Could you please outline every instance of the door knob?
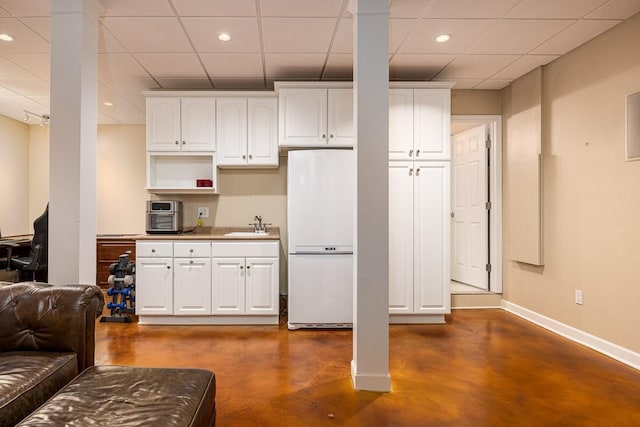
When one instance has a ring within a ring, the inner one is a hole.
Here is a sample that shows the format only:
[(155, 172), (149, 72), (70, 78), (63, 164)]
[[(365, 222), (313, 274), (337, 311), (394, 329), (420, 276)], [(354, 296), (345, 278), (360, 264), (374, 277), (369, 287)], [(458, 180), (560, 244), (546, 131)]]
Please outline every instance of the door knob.
[(450, 215), (452, 219), (453, 218), (455, 217), (455, 213), (453, 212), (452, 211)]

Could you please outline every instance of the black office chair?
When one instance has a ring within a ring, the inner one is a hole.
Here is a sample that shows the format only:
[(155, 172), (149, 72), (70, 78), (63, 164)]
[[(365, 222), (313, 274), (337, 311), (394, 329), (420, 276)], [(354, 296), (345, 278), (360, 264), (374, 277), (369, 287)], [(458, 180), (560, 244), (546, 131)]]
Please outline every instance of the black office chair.
[(0, 231), (0, 248), (4, 249), (6, 255), (5, 259), (0, 260), (0, 281), (4, 281), (13, 282), (17, 281), (18, 277), (15, 270), (11, 270), (11, 266), (9, 261), (12, 257), (12, 249), (19, 247), (19, 245), (9, 240), (3, 240)]
[(10, 267), (19, 271), (19, 281), (24, 280), (27, 272), (31, 272), (31, 280), (35, 281), (38, 275), (43, 281), (47, 281), (48, 259), (48, 204), (42, 215), (35, 219), (34, 224), (34, 235), (31, 244), (31, 248), (30, 255), (26, 257), (18, 257), (10, 259)]

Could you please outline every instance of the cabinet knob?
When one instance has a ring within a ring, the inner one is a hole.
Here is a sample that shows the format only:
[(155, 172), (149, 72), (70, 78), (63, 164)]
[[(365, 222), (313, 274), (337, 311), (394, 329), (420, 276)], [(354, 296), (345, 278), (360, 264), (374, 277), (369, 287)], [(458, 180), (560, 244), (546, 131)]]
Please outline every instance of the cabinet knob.
[(410, 151), (409, 149), (408, 156), (411, 157), (413, 156), (413, 151), (414, 151), (412, 148)]
[(240, 268), (241, 270), (244, 269), (244, 266), (241, 265)]
[(152, 249), (151, 252), (154, 253), (157, 251), (154, 249)]
[(248, 269), (250, 269), (250, 266), (245, 267)]
[(187, 143), (184, 141), (182, 141), (182, 144), (184, 145)]
[(246, 159), (246, 155), (242, 155), (242, 158), (245, 159)]
[(177, 139), (175, 142), (176, 145), (179, 145), (179, 141)]
[(248, 159), (250, 159), (254, 158), (253, 157), (250, 153), (248, 157), (250, 158)]
[(195, 262), (192, 260), (190, 260), (190, 264), (193, 264)]
[(417, 168), (416, 171), (416, 176), (419, 176), (420, 174), (420, 168)]
[(195, 251), (192, 249), (189, 250), (191, 254), (192, 253)]
[(413, 170), (415, 169), (411, 168), (409, 170), (409, 176), (413, 175)]
[(452, 211), (450, 215), (452, 219), (453, 218), (455, 217), (455, 213), (453, 212)]
[(326, 134), (323, 134), (322, 137), (322, 139), (326, 139)]
[(330, 138), (334, 138), (334, 135), (332, 134), (330, 134)]
[(420, 152), (419, 148), (416, 152), (416, 157), (419, 157), (420, 153)]
[(169, 269), (172, 267), (169, 265), (167, 265), (166, 268)]

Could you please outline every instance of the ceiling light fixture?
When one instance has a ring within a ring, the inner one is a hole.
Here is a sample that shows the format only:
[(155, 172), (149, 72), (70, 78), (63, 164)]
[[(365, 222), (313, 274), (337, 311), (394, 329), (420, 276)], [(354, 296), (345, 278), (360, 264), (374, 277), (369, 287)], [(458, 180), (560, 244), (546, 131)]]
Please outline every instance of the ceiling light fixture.
[(440, 43), (442, 43), (446, 42), (450, 40), (451, 36), (450, 34), (441, 34), (436, 37), (436, 41)]
[(226, 42), (231, 40), (231, 36), (227, 33), (223, 33), (225, 32), (218, 34), (218, 39), (223, 42)]
[(8, 34), (4, 33), (0, 34), (0, 40), (10, 42), (15, 40), (14, 37)]
[(102, 105), (108, 106), (110, 106), (108, 107), (115, 105), (112, 102), (106, 101), (102, 103), (104, 104)]
[(44, 127), (45, 125), (50, 123), (51, 118), (49, 114), (39, 114), (26, 110), (24, 110), (25, 114), (24, 121), (27, 122), (30, 118), (32, 116), (35, 118), (39, 118), (40, 120), (40, 127)]

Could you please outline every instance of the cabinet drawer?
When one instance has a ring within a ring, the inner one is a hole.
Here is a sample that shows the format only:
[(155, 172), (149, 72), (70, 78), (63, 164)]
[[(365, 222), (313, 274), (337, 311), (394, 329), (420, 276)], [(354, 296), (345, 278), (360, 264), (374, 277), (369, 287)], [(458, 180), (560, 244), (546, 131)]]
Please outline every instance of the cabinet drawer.
[(211, 242), (193, 242), (174, 242), (174, 257), (211, 257)]
[(245, 241), (241, 242), (233, 241), (214, 241), (212, 244), (212, 257), (277, 257), (279, 254), (279, 241)]
[(145, 241), (143, 242), (136, 242), (136, 254), (138, 258), (143, 257), (153, 258), (160, 257), (173, 257), (173, 242), (157, 241)]

